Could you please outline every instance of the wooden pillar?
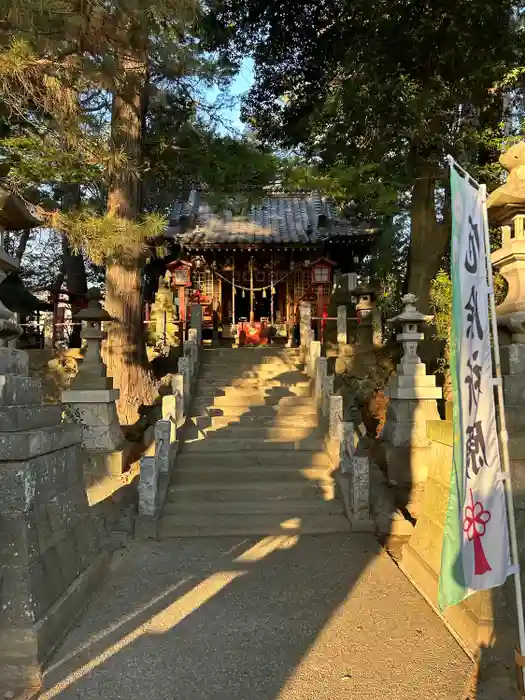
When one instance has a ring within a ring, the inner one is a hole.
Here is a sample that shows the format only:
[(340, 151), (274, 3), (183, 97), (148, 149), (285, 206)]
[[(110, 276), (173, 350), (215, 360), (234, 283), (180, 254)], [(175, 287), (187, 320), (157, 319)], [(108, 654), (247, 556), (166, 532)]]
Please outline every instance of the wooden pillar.
[(250, 280), (250, 310), (249, 319), (250, 323), (254, 323), (254, 295), (253, 272), (253, 258), (251, 257), (249, 262)]
[(275, 322), (274, 305), (274, 260), (273, 253), (271, 257), (270, 270), (270, 322), (273, 327)]
[(235, 325), (236, 320), (235, 307), (235, 297), (236, 293), (235, 284), (235, 258), (233, 255), (232, 270), (232, 325)]
[(185, 297), (185, 287), (181, 286), (179, 288), (179, 319), (182, 323), (186, 320)]
[(285, 321), (288, 323), (292, 322), (290, 311), (290, 287), (289, 283), (291, 275), (286, 278), (285, 305)]

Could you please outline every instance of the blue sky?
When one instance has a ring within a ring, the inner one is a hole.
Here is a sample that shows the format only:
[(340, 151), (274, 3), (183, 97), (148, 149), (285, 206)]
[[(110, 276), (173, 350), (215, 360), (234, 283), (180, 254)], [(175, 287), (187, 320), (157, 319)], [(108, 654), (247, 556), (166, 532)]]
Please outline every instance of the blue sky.
[[(222, 113), (224, 120), (224, 124), (220, 130), (224, 132), (235, 130), (241, 132), (244, 130), (244, 125), (240, 120), (240, 102), (242, 95), (246, 93), (253, 83), (253, 61), (250, 57), (243, 61), (239, 72), (228, 89), (224, 94), (234, 98), (234, 104), (232, 108), (223, 110)], [(215, 102), (221, 93), (217, 88), (206, 90), (205, 98), (208, 103)]]

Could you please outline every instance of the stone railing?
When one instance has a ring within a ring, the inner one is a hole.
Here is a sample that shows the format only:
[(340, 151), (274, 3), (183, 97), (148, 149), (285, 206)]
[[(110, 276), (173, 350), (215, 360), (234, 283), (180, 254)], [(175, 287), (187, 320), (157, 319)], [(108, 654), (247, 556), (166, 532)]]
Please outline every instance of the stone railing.
[(312, 330), (306, 324), (302, 327), (303, 351), (303, 359), (305, 371), (311, 382), (313, 396), (317, 405), (319, 422), (326, 427), (325, 447), (335, 468), (336, 481), (347, 515), (354, 531), (373, 531), (375, 526), (370, 517), (370, 466), (368, 457), (359, 448), (359, 434), (355, 431), (353, 423), (344, 421), (343, 397), (334, 391), (335, 375), (328, 373), (328, 359), (321, 355), (321, 342), (313, 340)]
[[(142, 456), (140, 462), (139, 501), (139, 518), (136, 525), (136, 535), (140, 538), (156, 536), (156, 522), (162, 509), (165, 499), (176, 457), (178, 445), (177, 440), (177, 425), (170, 415), (155, 423), (154, 454)], [(176, 395), (168, 397), (175, 399), (175, 405), (182, 399)]]
[(189, 331), (188, 340), (183, 343), (183, 356), (178, 359), (178, 373), (172, 377), (172, 393), (162, 398), (162, 419), (155, 424), (154, 433), (154, 442), (149, 453), (144, 455), (140, 461), (139, 499), (138, 515), (135, 528), (135, 537), (139, 539), (156, 538), (157, 525), (165, 500), (178, 450), (178, 432), (185, 424), (191, 403), (198, 375), (200, 360), (200, 348), (201, 336), (198, 328), (192, 327)]

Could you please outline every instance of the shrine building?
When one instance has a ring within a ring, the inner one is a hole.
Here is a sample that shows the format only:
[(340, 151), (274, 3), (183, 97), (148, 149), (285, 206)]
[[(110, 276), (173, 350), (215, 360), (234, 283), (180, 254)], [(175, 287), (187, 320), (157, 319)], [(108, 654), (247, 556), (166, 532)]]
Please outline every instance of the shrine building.
[(180, 202), (174, 207), (165, 236), (170, 242), (174, 254), (166, 266), (171, 275), (171, 283), (177, 298), (179, 321), (187, 320), (190, 302), (198, 300), (203, 307), (205, 328), (219, 322), (222, 327), (244, 323), (273, 326), (282, 334), (297, 320), (299, 303), (307, 299), (312, 302), (314, 314), (325, 312), (330, 300), (335, 272), (353, 272), (358, 270), (364, 257), (369, 254), (376, 229), (366, 224), (356, 224), (339, 216), (335, 206), (316, 193), (299, 195), (273, 194), (251, 207), (248, 214), (238, 217), (228, 210), (218, 215), (194, 190), (187, 202)]

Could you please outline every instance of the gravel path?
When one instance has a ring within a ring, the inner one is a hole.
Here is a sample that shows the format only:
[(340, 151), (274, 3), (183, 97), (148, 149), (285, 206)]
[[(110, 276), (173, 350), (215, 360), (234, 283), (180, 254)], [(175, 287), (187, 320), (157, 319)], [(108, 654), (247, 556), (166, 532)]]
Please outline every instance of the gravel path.
[(464, 700), (472, 664), (444, 626), (372, 536), (343, 534), (289, 538), (205, 538), (134, 544), (113, 571), (110, 579), (54, 658), (47, 673), (41, 700), (224, 700)]

